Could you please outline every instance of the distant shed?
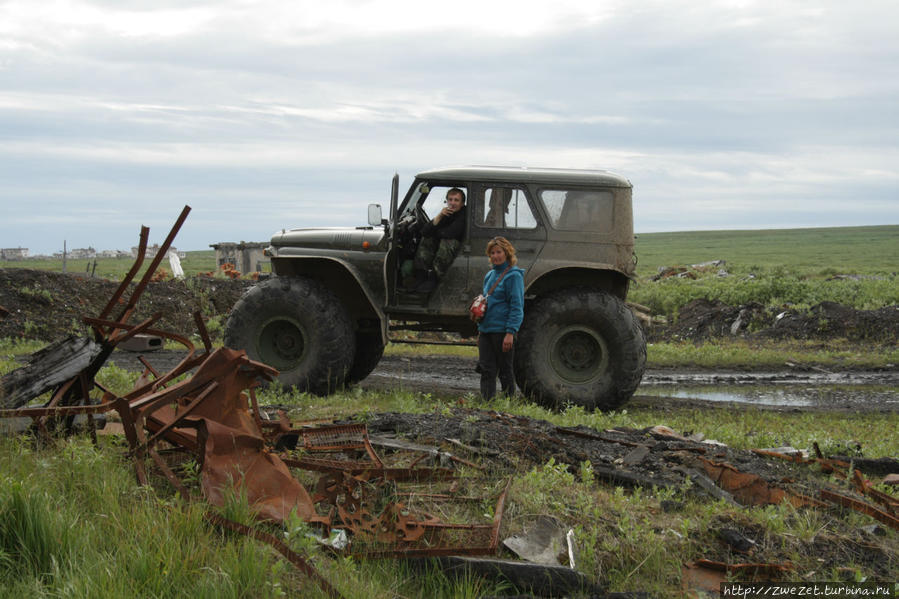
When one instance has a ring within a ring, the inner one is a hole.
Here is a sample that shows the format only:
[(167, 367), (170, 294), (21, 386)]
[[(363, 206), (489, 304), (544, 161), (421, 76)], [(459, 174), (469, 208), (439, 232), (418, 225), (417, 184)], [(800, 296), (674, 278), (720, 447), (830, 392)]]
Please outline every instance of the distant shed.
[(233, 264), (238, 271), (245, 274), (253, 272), (262, 272), (264, 264), (271, 262), (263, 253), (264, 249), (270, 244), (263, 242), (242, 242), (237, 243), (231, 242), (223, 242), (209, 245), (215, 250), (216, 264), (218, 268), (225, 264)]

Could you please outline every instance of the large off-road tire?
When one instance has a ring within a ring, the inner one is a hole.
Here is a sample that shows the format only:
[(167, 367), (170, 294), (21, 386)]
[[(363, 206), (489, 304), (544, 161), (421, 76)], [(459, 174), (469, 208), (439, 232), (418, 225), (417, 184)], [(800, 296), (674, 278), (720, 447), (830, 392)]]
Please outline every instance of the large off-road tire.
[(272, 366), (280, 371), (278, 379), (282, 384), (321, 395), (332, 393), (345, 384), (348, 371), (353, 362), (355, 344), (352, 326), (346, 310), (331, 291), (316, 281), (300, 277), (276, 277), (264, 281), (249, 289), (233, 308), (224, 330), (224, 343), (227, 347), (245, 350), (250, 358)]
[(609, 293), (587, 288), (574, 288), (557, 291), (536, 300), (525, 308), (525, 317), (515, 345), (514, 365), (517, 384), (525, 395), (545, 406), (556, 410), (570, 403), (588, 409), (612, 410), (622, 405), (632, 396), (640, 382), (645, 368), (646, 354), (645, 341), (641, 327), (624, 302)]
[(384, 349), (385, 348), (380, 331), (370, 332), (357, 331), (355, 337), (355, 356), (351, 367), (347, 376), (347, 383), (351, 384), (356, 383), (366, 378), (375, 368), (383, 355)]

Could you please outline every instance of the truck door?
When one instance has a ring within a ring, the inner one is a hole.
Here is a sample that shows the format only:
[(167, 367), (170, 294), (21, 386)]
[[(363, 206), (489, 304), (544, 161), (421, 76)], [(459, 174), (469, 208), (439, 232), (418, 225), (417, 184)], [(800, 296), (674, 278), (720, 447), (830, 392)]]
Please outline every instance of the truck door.
[(483, 278), (491, 266), (485, 252), (488, 241), (496, 236), (502, 236), (508, 239), (515, 248), (518, 259), (518, 266), (527, 271), (537, 258), (546, 240), (546, 230), (528, 190), (523, 186), (504, 184), (482, 184), (472, 190), (473, 196), (470, 204), (473, 215), (470, 231), (469, 294), (476, 294), (482, 291)]

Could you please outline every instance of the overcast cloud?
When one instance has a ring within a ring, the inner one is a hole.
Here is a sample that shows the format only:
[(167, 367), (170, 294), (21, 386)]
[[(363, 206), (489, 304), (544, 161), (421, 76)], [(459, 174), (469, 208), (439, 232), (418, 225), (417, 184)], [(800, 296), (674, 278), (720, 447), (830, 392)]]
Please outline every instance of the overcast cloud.
[(661, 231), (899, 224), (899, 5), (892, 1), (750, 2), (461, 1), (439, 4), (353, 0), (261, 2), (0, 0), (0, 245), (48, 253), (68, 248), (124, 249), (136, 244), (140, 224), (151, 226), (151, 242), (160, 242), (185, 204), (194, 208), (175, 244), (182, 249), (204, 249), (218, 241), (263, 241), (281, 227), (364, 224), (367, 202), (386, 203), (391, 175), (398, 171), (404, 189), (417, 171), (446, 165), (495, 164), (609, 169), (628, 177), (635, 185), (635, 227), (638, 232)]

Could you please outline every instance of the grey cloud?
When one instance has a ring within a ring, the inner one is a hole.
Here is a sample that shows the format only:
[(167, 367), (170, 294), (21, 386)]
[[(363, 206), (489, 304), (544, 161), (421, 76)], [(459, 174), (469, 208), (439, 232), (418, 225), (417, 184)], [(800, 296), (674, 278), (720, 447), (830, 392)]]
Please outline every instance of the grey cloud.
[[(174, 218), (183, 203), (197, 203), (196, 224), (184, 231), (181, 246), (198, 249), (217, 240), (266, 238), (274, 228), (305, 224), (359, 224), (365, 202), (381, 200), (394, 167), (407, 179), (416, 170), (447, 163), (506, 162), (595, 168), (605, 156), (637, 184), (637, 226), (649, 230), (746, 226), (783, 220), (784, 226), (899, 222), (893, 142), (899, 130), (899, 43), (889, 31), (897, 10), (885, 2), (861, 7), (834, 3), (821, 15), (769, 17), (762, 13), (674, 7), (642, 4), (592, 26), (524, 38), (454, 32), (359, 36), (332, 42), (276, 41), (224, 21), (197, 34), (163, 39), (94, 35), (70, 47), (45, 39), (0, 53), (3, 92), (34, 97), (34, 107), (0, 108), (0, 136), (6, 149), (0, 167), (0, 202), (14, 220), (28, 218), (17, 204), (34, 201), (58, 211), (111, 202), (122, 218), (140, 220), (140, 212), (121, 211), (117, 200), (152, 206)], [(267, 167), (241, 151), (270, 146), (279, 162)], [(838, 199), (865, 197), (860, 209), (842, 212)], [(243, 215), (246, 202), (265, 207), (266, 214)], [(10, 240), (23, 233), (4, 223), (0, 235)], [(197, 154), (185, 165), (174, 145)], [(854, 166), (834, 172), (833, 164), (842, 160)], [(105, 151), (79, 160), (79, 150)], [(228, 151), (224, 157), (204, 156), (216, 148)], [(865, 163), (874, 174), (860, 180)], [(331, 210), (319, 210), (324, 198)]]

